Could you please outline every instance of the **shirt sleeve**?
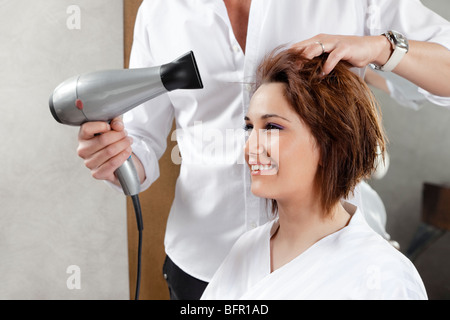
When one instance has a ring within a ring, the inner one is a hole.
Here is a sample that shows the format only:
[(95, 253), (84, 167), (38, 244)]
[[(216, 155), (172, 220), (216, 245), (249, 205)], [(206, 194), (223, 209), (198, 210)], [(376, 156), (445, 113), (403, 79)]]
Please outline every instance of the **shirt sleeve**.
[[(159, 177), (159, 166), (158, 161), (164, 153), (167, 147), (167, 137), (172, 127), (174, 116), (174, 110), (168, 94), (164, 94), (148, 101), (126, 113), (123, 118), (126, 130), (133, 139), (132, 150), (142, 163), (147, 177), (141, 186), (142, 191), (146, 189)], [(144, 1), (138, 12), (135, 25), (133, 45), (130, 57), (130, 68), (144, 68), (159, 65), (152, 57), (150, 42), (151, 40), (146, 23), (149, 19), (152, 13), (147, 1)]]
[[(394, 1), (388, 0), (369, 0), (367, 23), (368, 33), (371, 35), (378, 35), (389, 30), (395, 30), (404, 34), (409, 40), (424, 41), (437, 43), (450, 50), (450, 22), (422, 4), (420, 0), (398, 0)], [(450, 108), (450, 97), (442, 97), (434, 95), (418, 87), (418, 91), (429, 101), (437, 105)]]

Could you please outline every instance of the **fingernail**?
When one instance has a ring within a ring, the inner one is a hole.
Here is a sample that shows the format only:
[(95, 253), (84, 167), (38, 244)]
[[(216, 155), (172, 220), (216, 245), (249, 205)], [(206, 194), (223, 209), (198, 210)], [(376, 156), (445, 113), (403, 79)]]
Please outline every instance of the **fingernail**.
[(117, 120), (113, 122), (112, 125), (117, 126), (123, 126), (123, 122), (118, 120)]

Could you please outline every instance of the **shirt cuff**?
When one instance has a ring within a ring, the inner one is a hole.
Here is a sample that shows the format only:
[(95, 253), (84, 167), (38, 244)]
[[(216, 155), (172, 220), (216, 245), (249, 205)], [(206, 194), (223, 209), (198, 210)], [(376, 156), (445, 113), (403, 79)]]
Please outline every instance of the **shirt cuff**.
[(148, 146), (143, 140), (133, 136), (134, 141), (132, 145), (132, 149), (134, 154), (141, 162), (143, 166), (146, 178), (141, 185), (141, 191), (148, 189), (151, 185), (154, 182), (158, 179), (160, 175), (159, 164), (158, 158), (155, 152), (150, 148)]
[(449, 109), (450, 109), (450, 97), (443, 97), (434, 95), (425, 90), (421, 88), (419, 88), (418, 91), (422, 94), (423, 94), (426, 99), (432, 103), (439, 106), (445, 107)]

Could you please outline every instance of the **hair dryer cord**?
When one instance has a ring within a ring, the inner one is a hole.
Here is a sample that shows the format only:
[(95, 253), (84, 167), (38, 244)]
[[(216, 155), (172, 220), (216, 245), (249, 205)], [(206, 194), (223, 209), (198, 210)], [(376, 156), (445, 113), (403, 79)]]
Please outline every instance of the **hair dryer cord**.
[(142, 240), (143, 224), (142, 215), (139, 197), (138, 195), (131, 195), (131, 197), (133, 204), (135, 212), (138, 230), (139, 235), (137, 236), (139, 237), (138, 242), (138, 251), (137, 272), (136, 287), (135, 296), (135, 300), (139, 300), (140, 283), (141, 273), (141, 262), (142, 244)]

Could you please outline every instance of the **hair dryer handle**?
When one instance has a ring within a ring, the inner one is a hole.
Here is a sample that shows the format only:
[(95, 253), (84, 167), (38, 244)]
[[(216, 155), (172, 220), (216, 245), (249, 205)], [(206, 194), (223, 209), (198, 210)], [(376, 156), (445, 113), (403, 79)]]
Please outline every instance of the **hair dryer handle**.
[(131, 155), (115, 172), (116, 175), (121, 185), (124, 192), (126, 196), (132, 196), (136, 195), (140, 193), (140, 181), (135, 167)]

